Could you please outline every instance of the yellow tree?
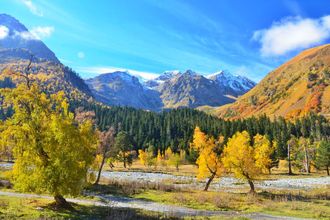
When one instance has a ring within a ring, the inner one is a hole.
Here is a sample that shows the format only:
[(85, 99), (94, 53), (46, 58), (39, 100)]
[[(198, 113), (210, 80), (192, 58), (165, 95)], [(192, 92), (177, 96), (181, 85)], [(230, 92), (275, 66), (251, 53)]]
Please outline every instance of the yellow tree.
[(140, 160), (141, 164), (144, 164), (142, 165), (146, 166), (150, 167), (154, 165), (157, 166), (157, 158), (154, 157), (153, 152), (153, 147), (151, 147), (147, 150), (138, 150), (139, 155), (138, 156)]
[(178, 172), (179, 170), (179, 166), (180, 166), (182, 161), (180, 157), (180, 154), (176, 153), (172, 153), (170, 157), (168, 159), (168, 164), (173, 166), (175, 167)]
[[(260, 168), (264, 173), (269, 172), (272, 162), (270, 156), (274, 151), (274, 149), (271, 144), (269, 140), (266, 136), (258, 134), (254, 137), (254, 148), (255, 160), (256, 166)], [(276, 145), (275, 143), (272, 145)]]
[(146, 166), (147, 156), (147, 154), (144, 150), (140, 149), (138, 151), (138, 156), (141, 164), (145, 166)]
[(223, 168), (220, 155), (220, 149), (217, 147), (215, 139), (212, 137), (209, 138), (196, 126), (193, 137), (193, 141), (190, 146), (195, 149), (199, 154), (198, 159), (197, 157), (196, 163), (198, 166), (198, 170), (197, 179), (209, 178), (203, 191), (207, 191), (211, 183), (215, 177), (220, 177), (223, 171)]
[(165, 160), (164, 155), (161, 154), (160, 150), (158, 150), (157, 157), (157, 162), (156, 160), (157, 165), (163, 166), (162, 167), (166, 165), (166, 161)]
[(41, 92), (37, 84), (30, 82), (26, 84), (19, 84), (16, 88), (10, 89), (1, 89), (0, 92), (4, 99), (4, 103), (13, 107), (14, 113), (12, 116), (4, 121), (1, 136), (1, 142), (6, 142), (13, 147), (13, 154), (15, 161), (12, 172), (12, 180), (16, 189), (23, 191), (42, 193), (49, 193), (55, 196), (56, 205), (64, 207), (69, 205), (62, 195), (78, 195), (85, 184), (88, 170), (93, 161), (93, 154), (95, 151), (96, 139), (92, 124), (89, 120), (80, 124), (74, 120), (74, 115), (68, 111), (68, 104), (63, 92), (49, 96)]
[(222, 161), (223, 161), (224, 167), (233, 172), (236, 177), (242, 179), (247, 180), (250, 186), (250, 193), (255, 193), (254, 183), (253, 182), (266, 168), (269, 164), (271, 162), (269, 158), (272, 152), (271, 148), (270, 143), (265, 136), (256, 135), (254, 139), (255, 141), (255, 145), (251, 147), (250, 140), (250, 134), (246, 131), (241, 132), (237, 132), (233, 137), (229, 139), (227, 144), (224, 149)]

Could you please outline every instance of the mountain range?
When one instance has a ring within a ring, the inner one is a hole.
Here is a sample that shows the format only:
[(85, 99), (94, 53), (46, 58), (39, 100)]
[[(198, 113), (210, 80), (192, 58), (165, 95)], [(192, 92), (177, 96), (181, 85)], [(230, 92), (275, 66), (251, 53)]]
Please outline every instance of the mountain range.
[[(27, 28), (16, 19), (6, 14), (0, 14), (0, 27), (7, 31), (5, 35), (1, 35), (0, 42), (0, 73), (10, 70), (23, 72), (31, 60), (32, 62), (30, 72), (34, 74), (34, 78), (49, 92), (64, 90), (69, 98), (81, 100), (94, 100), (109, 105), (129, 106), (141, 109), (156, 111), (167, 109), (184, 107), (197, 108), (220, 117), (235, 119), (265, 114), (271, 117), (282, 116), (288, 118), (300, 117), (312, 111), (330, 117), (330, 44), (324, 45), (306, 50), (269, 73), (260, 83), (256, 84), (246, 77), (233, 75), (227, 71), (221, 71), (208, 75), (203, 75), (191, 70), (181, 71), (167, 71), (152, 80), (143, 80), (128, 71), (116, 71), (102, 74), (90, 79), (84, 80), (72, 69), (62, 64), (53, 52), (39, 39), (29, 32)], [(7, 80), (0, 82), (1, 87), (11, 83)]]
[(193, 108), (204, 105), (217, 106), (233, 102), (239, 96), (243, 94), (253, 87), (255, 83), (244, 77), (238, 76), (234, 76), (227, 72), (223, 71), (208, 76), (204, 76), (193, 71), (189, 70), (182, 73), (178, 71), (169, 71), (165, 72), (158, 77), (152, 80), (142, 80), (131, 74), (127, 71), (118, 71), (102, 74), (94, 78), (83, 81), (72, 69), (63, 65), (56, 56), (38, 37), (33, 35), (27, 28), (16, 19), (6, 14), (0, 14), (0, 25), (8, 30), (7, 36), (0, 40), (0, 69), (10, 68), (15, 71), (23, 71), (32, 56), (33, 58), (31, 72), (46, 75), (41, 81), (48, 86), (48, 89), (52, 91), (65, 90), (69, 96), (74, 95), (90, 97), (94, 97), (96, 101), (109, 105), (129, 106), (141, 109), (157, 111), (170, 108), (189, 107)]
[(86, 81), (97, 100), (108, 105), (123, 105), (138, 108), (156, 111), (163, 109), (186, 107), (194, 108), (200, 106), (206, 105), (213, 106), (217, 106), (233, 102), (239, 96), (248, 91), (255, 86), (254, 82), (242, 76), (235, 76), (227, 72), (223, 71), (218, 72), (209, 76), (204, 76), (191, 70), (184, 71), (186, 72), (172, 71), (166, 71), (155, 79), (146, 81), (140, 81), (137, 77), (130, 75), (128, 71), (117, 71), (99, 75)]

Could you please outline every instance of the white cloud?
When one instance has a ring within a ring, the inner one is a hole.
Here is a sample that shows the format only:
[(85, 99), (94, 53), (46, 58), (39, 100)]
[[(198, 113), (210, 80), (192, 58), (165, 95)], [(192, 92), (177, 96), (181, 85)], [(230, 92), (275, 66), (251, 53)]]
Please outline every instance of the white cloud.
[(9, 30), (6, 26), (0, 25), (0, 40), (6, 38), (8, 36), (9, 32)]
[(109, 73), (119, 71), (125, 71), (132, 75), (133, 75), (143, 80), (150, 80), (155, 78), (160, 75), (159, 74), (148, 72), (139, 71), (130, 69), (121, 68), (106, 66), (99, 66), (95, 67), (78, 67), (76, 68), (78, 72), (80, 72), (90, 74), (98, 74)]
[(32, 1), (33, 0), (21, 0), (21, 1), (30, 11), (32, 13), (38, 16), (42, 17), (43, 15), (43, 14), (42, 10), (35, 5)]
[(81, 51), (77, 53), (78, 58), (82, 59), (86, 57), (85, 56), (84, 52)]
[(22, 38), (26, 40), (40, 40), (51, 36), (51, 35), (54, 31), (55, 30), (54, 27), (50, 26), (46, 26), (42, 27), (40, 26), (39, 26), (32, 28), (30, 31), (16, 32), (16, 36), (20, 36)]
[(316, 19), (296, 17), (292, 17), (286, 18), (278, 22), (273, 23), (271, 27), (267, 29), (258, 30), (254, 32), (253, 36), (253, 40), (260, 42), (261, 46), (260, 52), (264, 56), (280, 56), (299, 49), (303, 49), (319, 44), (323, 42), (330, 37), (330, 15), (329, 15)]

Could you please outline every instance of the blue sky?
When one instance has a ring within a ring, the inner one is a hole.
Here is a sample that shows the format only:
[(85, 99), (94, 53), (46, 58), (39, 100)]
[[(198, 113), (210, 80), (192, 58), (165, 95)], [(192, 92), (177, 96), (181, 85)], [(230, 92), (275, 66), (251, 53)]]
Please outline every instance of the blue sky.
[(276, 0), (270, 1), (207, 0), (123, 0), (119, 1), (113, 0), (54, 0), (50, 1), (32, 0), (1, 0), (1, 13), (6, 13), (15, 17), (31, 30), (38, 35), (63, 63), (75, 69), (82, 77), (86, 78), (115, 69), (128, 69), (135, 73), (149, 77), (167, 70), (182, 70), (191, 69), (204, 74), (208, 74), (224, 69), (236, 74), (244, 75), (256, 81), (260, 80), (271, 70), (306, 48), (330, 42), (330, 2), (326, 0), (294, 1)]

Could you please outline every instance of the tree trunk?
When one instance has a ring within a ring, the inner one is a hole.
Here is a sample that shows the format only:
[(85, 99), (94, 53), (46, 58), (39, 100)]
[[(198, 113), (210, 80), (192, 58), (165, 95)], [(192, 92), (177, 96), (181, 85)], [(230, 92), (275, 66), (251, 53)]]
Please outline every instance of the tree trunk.
[(291, 160), (291, 155), (290, 148), (290, 144), (288, 144), (288, 167), (289, 169), (288, 174), (290, 175), (294, 174), (292, 173)]
[(71, 203), (68, 203), (62, 195), (56, 195), (54, 196), (55, 202), (55, 204), (57, 208), (71, 208), (73, 207), (69, 204)]
[(124, 168), (126, 168), (126, 158), (125, 157), (123, 158)]
[(330, 175), (329, 171), (329, 167), (328, 166), (326, 167), (327, 173), (328, 177)]
[(248, 182), (250, 186), (250, 192), (248, 192), (254, 194), (255, 193), (255, 189), (254, 184), (252, 180), (248, 179)]
[(98, 185), (100, 178), (101, 174), (105, 161), (105, 156), (103, 156), (101, 164), (99, 168), (97, 178), (94, 184), (97, 185)]
[(207, 191), (211, 183), (215, 176), (215, 173), (212, 173), (212, 174), (207, 182), (206, 187), (205, 185), (204, 191)]
[(305, 168), (307, 173), (309, 174), (310, 172), (310, 168), (308, 154), (306, 146), (304, 146), (305, 156)]

